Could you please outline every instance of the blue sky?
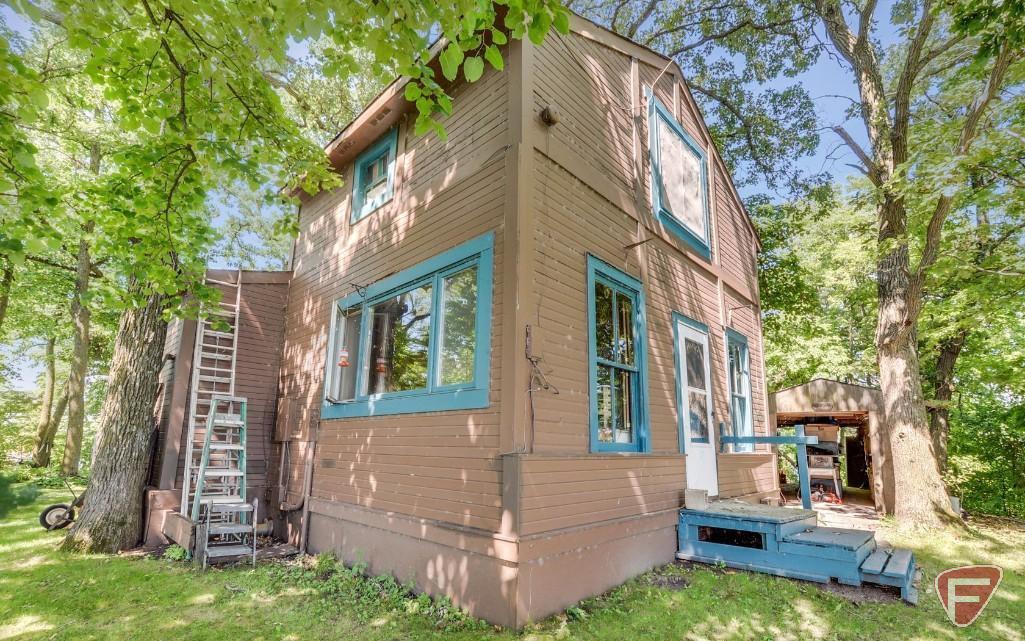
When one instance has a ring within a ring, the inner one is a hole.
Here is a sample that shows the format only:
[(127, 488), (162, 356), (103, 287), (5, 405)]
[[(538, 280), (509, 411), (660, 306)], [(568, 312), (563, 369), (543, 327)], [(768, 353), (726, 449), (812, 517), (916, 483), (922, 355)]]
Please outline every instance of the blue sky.
[[(779, 87), (797, 83), (803, 84), (816, 102), (820, 125), (826, 127), (843, 123), (845, 110), (850, 103), (848, 98), (857, 98), (857, 90), (850, 72), (829, 56), (823, 55), (818, 62), (805, 72), (794, 78), (786, 78), (774, 84)], [(800, 160), (798, 167), (811, 174), (827, 171), (837, 180), (844, 181), (855, 172), (844, 163), (855, 161), (850, 151), (845, 148), (838, 148), (838, 139), (832, 132), (824, 131), (821, 135), (821, 142), (815, 155)], [(20, 364), (20, 376), (11, 383), (20, 389), (33, 389), (40, 370), (26, 361)], [(9, 26), (18, 31), (25, 32), (29, 25), (6, 5), (0, 7), (0, 16)], [(894, 42), (898, 35), (887, 19), (880, 23), (879, 35), (884, 45)], [(865, 133), (859, 122), (851, 122), (848, 127), (852, 135), (860, 141), (864, 141)], [(307, 51), (303, 43), (292, 43), (289, 53), (294, 56), (301, 56)], [(741, 196), (748, 196), (765, 190), (759, 185), (751, 185), (741, 190)], [(876, 15), (886, 16), (892, 3), (884, 2)]]

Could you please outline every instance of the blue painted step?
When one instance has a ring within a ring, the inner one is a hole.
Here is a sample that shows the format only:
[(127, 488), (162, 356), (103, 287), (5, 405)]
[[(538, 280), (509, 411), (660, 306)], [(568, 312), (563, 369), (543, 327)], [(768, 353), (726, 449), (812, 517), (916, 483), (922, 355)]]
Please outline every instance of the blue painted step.
[(873, 533), (859, 530), (816, 526), (817, 517), (813, 511), (771, 507), (731, 501), (717, 501), (700, 510), (685, 509), (680, 512), (677, 558), (708, 563), (723, 563), (727, 566), (781, 576), (820, 582), (835, 580), (850, 585), (860, 585), (867, 582), (900, 587), (905, 600), (913, 602), (916, 596), (913, 586), (915, 565), (912, 553), (907, 550), (878, 550)]

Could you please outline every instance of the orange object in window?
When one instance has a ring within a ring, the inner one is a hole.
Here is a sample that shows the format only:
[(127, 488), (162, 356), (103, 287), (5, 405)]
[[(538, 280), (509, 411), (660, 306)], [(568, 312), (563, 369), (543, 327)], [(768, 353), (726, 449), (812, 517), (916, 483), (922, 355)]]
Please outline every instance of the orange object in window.
[(350, 364), (349, 357), (349, 353), (348, 349), (343, 347), (340, 351), (339, 355), (339, 359), (337, 365), (340, 367), (348, 367)]

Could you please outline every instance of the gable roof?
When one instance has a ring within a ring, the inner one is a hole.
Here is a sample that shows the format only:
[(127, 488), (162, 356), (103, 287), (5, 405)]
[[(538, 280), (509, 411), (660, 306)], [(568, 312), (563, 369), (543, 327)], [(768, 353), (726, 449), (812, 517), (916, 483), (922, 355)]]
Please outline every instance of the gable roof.
[[(676, 61), (650, 48), (602, 26), (571, 10), (570, 31), (578, 35), (661, 69), (663, 74), (677, 76), (684, 88), (682, 94), (689, 108), (697, 117), (699, 126), (706, 143), (715, 151), (710, 155), (726, 179), (727, 185), (739, 206), (760, 250), (761, 246), (760, 236), (733, 181), (732, 175), (721, 156), (718, 147), (712, 138), (703, 114), (692, 94), (682, 70)], [(325, 152), (333, 166), (341, 167), (374, 141), (382, 133), (396, 123), (409, 106), (404, 96), (405, 87), (411, 80), (407, 77), (398, 77), (388, 85), (347, 125), (325, 146)], [(429, 64), (438, 71), (437, 55), (448, 45), (448, 39), (440, 38), (429, 48)]]

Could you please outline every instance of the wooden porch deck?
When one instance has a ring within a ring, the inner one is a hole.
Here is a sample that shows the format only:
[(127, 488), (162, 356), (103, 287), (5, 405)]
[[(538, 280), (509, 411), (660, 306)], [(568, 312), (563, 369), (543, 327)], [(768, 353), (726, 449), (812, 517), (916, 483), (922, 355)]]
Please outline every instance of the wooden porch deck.
[(812, 510), (775, 507), (732, 501), (714, 501), (701, 509), (683, 509), (680, 513), (677, 558), (708, 563), (722, 563), (731, 567), (798, 579), (827, 583), (834, 579), (843, 584), (858, 586), (867, 583), (899, 587), (903, 599), (911, 603), (917, 602), (917, 591), (913, 585), (916, 569), (913, 553), (909, 550), (878, 547), (873, 532), (855, 529), (818, 526), (817, 514)]

